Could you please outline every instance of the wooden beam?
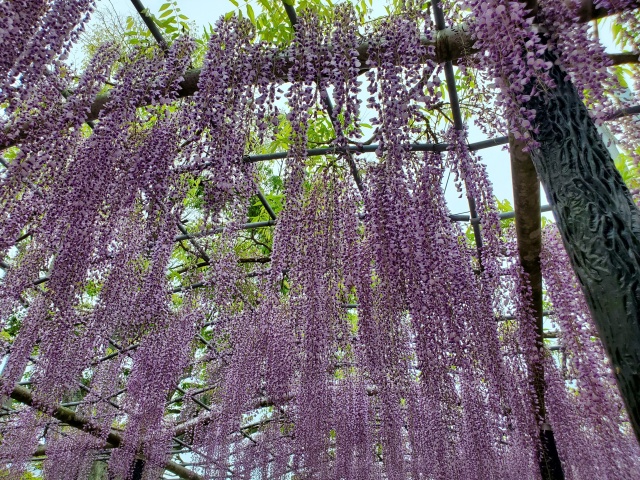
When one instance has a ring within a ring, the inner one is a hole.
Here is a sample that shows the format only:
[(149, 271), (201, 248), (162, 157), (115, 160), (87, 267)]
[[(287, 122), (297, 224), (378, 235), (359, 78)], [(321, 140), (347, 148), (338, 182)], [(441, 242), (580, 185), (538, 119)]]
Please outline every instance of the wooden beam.
[[(435, 32), (435, 41), (429, 41), (424, 37), (423, 44), (427, 46), (434, 46), (435, 56), (424, 60), (434, 60), (438, 63), (452, 61), (477, 52), (473, 47), (473, 40), (466, 24)], [(584, 22), (600, 18), (616, 13), (595, 7), (593, 0), (582, 0), (579, 10), (579, 19)], [(178, 97), (188, 97), (194, 95), (198, 88), (200, 69), (196, 69), (186, 72), (184, 79), (180, 84)], [(91, 106), (87, 121), (97, 120), (100, 112), (110, 100), (110, 93), (98, 96)], [(292, 64), (280, 56), (274, 65), (274, 74), (275, 78), (285, 79)], [(369, 57), (368, 52), (370, 44), (365, 41), (357, 47), (359, 61), (364, 67)], [(640, 1), (636, 1), (626, 8), (634, 9), (640, 6)], [(629, 61), (638, 61), (638, 57), (631, 54), (625, 58)]]

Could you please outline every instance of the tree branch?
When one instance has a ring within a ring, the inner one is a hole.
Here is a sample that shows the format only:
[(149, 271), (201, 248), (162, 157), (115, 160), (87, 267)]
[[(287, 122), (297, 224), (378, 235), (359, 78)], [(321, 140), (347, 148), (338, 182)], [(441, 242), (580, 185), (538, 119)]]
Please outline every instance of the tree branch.
[[(101, 428), (92, 423), (89, 419), (82, 417), (72, 410), (62, 407), (56, 408), (53, 412), (47, 411), (40, 407), (34, 405), (33, 398), (29, 390), (20, 386), (16, 386), (10, 395), (13, 400), (41, 411), (74, 428), (81, 430), (98, 437), (104, 436)], [(185, 480), (203, 480), (200, 475), (173, 462), (167, 461), (164, 466), (165, 469)], [(112, 448), (116, 448), (123, 444), (123, 438), (117, 433), (111, 432), (107, 436), (107, 444)], [(35, 454), (44, 454), (46, 450), (38, 449)]]

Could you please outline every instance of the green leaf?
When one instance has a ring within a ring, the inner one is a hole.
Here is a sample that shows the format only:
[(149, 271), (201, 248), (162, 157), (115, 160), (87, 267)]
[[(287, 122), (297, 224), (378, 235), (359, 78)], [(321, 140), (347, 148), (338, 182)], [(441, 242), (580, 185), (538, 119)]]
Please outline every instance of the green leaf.
[(159, 10), (161, 12), (171, 7), (171, 3), (166, 3), (160, 6)]
[(500, 200), (496, 198), (497, 207), (499, 212), (504, 213), (512, 212), (513, 208), (511, 204), (508, 199), (505, 199), (501, 201)]
[(623, 28), (621, 24), (614, 23), (611, 28), (612, 28), (612, 34), (614, 41), (616, 41), (621, 33), (622, 33)]
[(253, 9), (250, 4), (248, 4), (246, 5), (247, 15), (252, 23), (254, 24), (256, 23), (255, 19), (255, 15)]
[(177, 23), (176, 22), (176, 20), (175, 16), (171, 16), (157, 22), (159, 25), (166, 26)]
[(616, 66), (614, 70), (617, 78), (618, 82), (622, 88), (628, 88), (628, 84), (625, 77), (625, 69), (621, 66)]

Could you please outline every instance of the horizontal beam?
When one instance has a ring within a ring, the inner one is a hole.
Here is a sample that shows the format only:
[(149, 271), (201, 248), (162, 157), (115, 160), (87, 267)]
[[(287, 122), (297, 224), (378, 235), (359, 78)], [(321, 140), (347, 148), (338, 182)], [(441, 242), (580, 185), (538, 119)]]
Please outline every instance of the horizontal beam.
[[(459, 221), (463, 222), (470, 221), (473, 223), (478, 223), (483, 219), (479, 218), (472, 218), (468, 215), (450, 215), (451, 220), (455, 221)], [(500, 220), (503, 220), (515, 218), (515, 212), (511, 211), (512, 212), (503, 212), (499, 214)], [(542, 213), (551, 211), (551, 205), (544, 205), (540, 207), (540, 212)]]
[[(176, 236), (174, 241), (181, 241), (193, 238), (197, 238), (222, 233), (224, 229), (223, 227), (217, 227), (217, 228), (185, 235)], [(265, 221), (261, 222), (256, 222), (243, 224), (238, 227), (239, 229), (249, 230), (277, 225), (275, 221)], [(473, 221), (471, 223), (480, 223), (482, 218), (472, 218), (468, 215), (462, 214), (453, 214), (448, 216), (452, 221), (463, 222)], [(504, 212), (499, 214), (500, 220), (515, 218), (515, 212)], [(551, 211), (551, 207), (548, 205), (543, 205), (540, 210), (542, 212), (547, 212)], [(45, 277), (38, 280), (39, 284), (49, 279)]]
[[(172, 289), (170, 293), (179, 293), (201, 288), (204, 288), (212, 285), (208, 282), (199, 282), (185, 286), (177, 287)], [(252, 278), (267, 274), (271, 271), (269, 270), (264, 271), (256, 272), (252, 272), (245, 275), (244, 274), (244, 278)]]
[(628, 108), (623, 108), (614, 113), (609, 119), (614, 120), (627, 116), (640, 115), (640, 105), (635, 105), (637, 106), (626, 107)]
[[(516, 320), (518, 316), (514, 315), (508, 315), (504, 316), (497, 316), (496, 319), (498, 321), (505, 321)], [(552, 315), (555, 313), (552, 311), (543, 311), (542, 314), (543, 317), (547, 317)]]
[[(185, 234), (177, 236), (173, 239), (177, 242), (186, 240), (196, 238), (222, 233), (224, 231), (224, 227), (217, 227), (217, 228), (200, 232), (189, 234)], [(276, 222), (273, 220), (268, 220), (270, 221), (254, 222), (243, 224), (235, 228), (238, 228), (244, 230), (249, 230), (266, 227), (275, 226)]]
[[(307, 157), (346, 153), (373, 153), (379, 150), (379, 144), (372, 144), (370, 145), (351, 145), (346, 148), (335, 146), (309, 149), (307, 152)], [(450, 144), (444, 143), (414, 143), (409, 145), (409, 151), (418, 152), (444, 152), (448, 150)], [(244, 162), (251, 163), (289, 158), (291, 152), (286, 151), (267, 154), (248, 155), (244, 156)], [(504, 136), (473, 143), (468, 145), (469, 151), (476, 151), (484, 149), (507, 144), (509, 139), (505, 136)], [(204, 168), (208, 167), (212, 163), (205, 163)]]
[(606, 54), (611, 61), (613, 66), (614, 65), (631, 64), (640, 62), (640, 53), (636, 52), (622, 52), (618, 53)]
[[(90, 434), (102, 437), (103, 435), (101, 428), (91, 423), (91, 421), (77, 414), (74, 411), (64, 407), (59, 407), (52, 412), (48, 412), (52, 417), (77, 429), (83, 430)], [(14, 400), (23, 404), (41, 410), (33, 405), (33, 398), (29, 390), (20, 386), (16, 386), (9, 396)], [(115, 448), (122, 444), (122, 438), (114, 432), (110, 432), (106, 437), (106, 441)]]
[[(436, 32), (435, 42), (424, 38), (423, 42), (425, 46), (434, 46), (434, 55), (421, 60), (433, 60), (440, 64), (449, 61), (454, 61), (462, 57), (475, 52), (471, 35), (465, 25), (460, 26), (443, 30)], [(601, 8), (595, 8), (593, 0), (582, 0), (578, 9), (578, 15), (581, 21), (586, 22), (594, 19), (601, 18), (614, 13)], [(200, 69), (187, 71), (177, 93), (179, 97), (188, 97), (194, 95), (198, 88)], [(110, 92), (98, 96), (91, 106), (87, 119), (89, 121), (97, 120), (101, 111), (111, 99)], [(294, 64), (281, 57), (274, 63), (274, 76), (278, 79), (286, 79), (289, 70)], [(358, 58), (361, 65), (366, 65), (369, 58), (369, 52), (370, 43), (366, 41), (357, 46)], [(635, 57), (636, 63), (639, 58)]]

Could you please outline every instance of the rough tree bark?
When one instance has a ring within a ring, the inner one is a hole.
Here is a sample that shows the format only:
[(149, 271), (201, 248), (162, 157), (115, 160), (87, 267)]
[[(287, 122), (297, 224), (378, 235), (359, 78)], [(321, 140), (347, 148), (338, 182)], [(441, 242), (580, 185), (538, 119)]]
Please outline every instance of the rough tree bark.
[(570, 260), (584, 292), (586, 300), (604, 346), (610, 359), (636, 438), (640, 440), (640, 214), (605, 145), (578, 93), (562, 72), (560, 67), (554, 66), (550, 74), (558, 86), (543, 97), (535, 98), (526, 106), (536, 110), (537, 141), (540, 145), (531, 155), (539, 177), (545, 190)]

